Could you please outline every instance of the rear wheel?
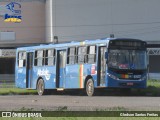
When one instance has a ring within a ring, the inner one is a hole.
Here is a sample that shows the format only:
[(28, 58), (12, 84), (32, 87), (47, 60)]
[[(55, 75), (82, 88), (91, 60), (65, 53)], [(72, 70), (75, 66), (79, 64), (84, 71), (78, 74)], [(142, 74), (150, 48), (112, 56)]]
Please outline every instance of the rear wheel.
[(38, 95), (42, 96), (42, 94), (43, 96), (45, 92), (44, 81), (41, 79), (40, 78), (37, 84), (37, 89)]
[(94, 84), (92, 79), (89, 79), (86, 83), (86, 94), (89, 96), (93, 96), (94, 94)]

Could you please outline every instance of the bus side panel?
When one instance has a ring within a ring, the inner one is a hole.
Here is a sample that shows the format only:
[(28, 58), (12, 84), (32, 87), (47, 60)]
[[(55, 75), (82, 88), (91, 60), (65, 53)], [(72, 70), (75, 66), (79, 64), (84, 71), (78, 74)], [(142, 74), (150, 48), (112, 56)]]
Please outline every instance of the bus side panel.
[(36, 89), (37, 81), (39, 77), (42, 77), (43, 81), (44, 79), (45, 89), (55, 89), (56, 87), (55, 88), (56, 84), (55, 86), (56, 82), (55, 77), (56, 69), (55, 71), (55, 66), (49, 66), (45, 67), (34, 67), (33, 70), (33, 80), (32, 84), (34, 89)]
[(79, 72), (80, 68), (79, 65), (66, 65), (66, 77), (65, 84), (65, 88), (80, 88), (79, 77)]
[(87, 76), (91, 76), (94, 83), (94, 86), (97, 87), (97, 69), (95, 68), (97, 68), (95, 64), (84, 64), (83, 69), (83, 84), (82, 88), (86, 87), (83, 85), (86, 83), (84, 83)]
[(66, 68), (66, 77), (65, 88), (84, 88), (84, 84), (85, 80), (88, 75), (91, 75), (95, 84), (96, 87), (96, 81), (95, 81), (97, 76), (96, 73), (96, 68), (94, 73), (91, 73), (92, 69), (92, 66), (94, 65), (90, 64), (80, 64), (78, 65), (67, 65)]
[(19, 60), (18, 62), (18, 52), (19, 52), (17, 49), (16, 54), (16, 59), (15, 72), (15, 86), (19, 88), (26, 88), (26, 69), (25, 64), (23, 67), (19, 67), (18, 64)]
[(17, 68), (16, 71), (16, 77), (15, 81), (16, 83), (16, 87), (21, 88), (26, 88), (26, 68), (24, 67), (22, 68)]
[(33, 76), (31, 84), (32, 88), (32, 89), (36, 89), (37, 85), (37, 81), (39, 77), (38, 73), (37, 72), (37, 67), (33, 67), (32, 73), (33, 72), (32, 74)]

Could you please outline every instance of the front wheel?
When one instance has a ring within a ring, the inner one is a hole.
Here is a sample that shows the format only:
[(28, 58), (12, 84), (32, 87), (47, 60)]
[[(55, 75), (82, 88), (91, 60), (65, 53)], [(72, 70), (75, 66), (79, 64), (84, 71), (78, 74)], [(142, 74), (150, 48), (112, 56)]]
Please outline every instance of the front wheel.
[(37, 89), (38, 95), (42, 96), (43, 94), (44, 96), (45, 91), (44, 87), (45, 89), (44, 85), (44, 81), (41, 79), (40, 79), (37, 84)]
[(93, 96), (94, 94), (94, 84), (92, 79), (89, 79), (86, 83), (86, 92), (88, 96)]

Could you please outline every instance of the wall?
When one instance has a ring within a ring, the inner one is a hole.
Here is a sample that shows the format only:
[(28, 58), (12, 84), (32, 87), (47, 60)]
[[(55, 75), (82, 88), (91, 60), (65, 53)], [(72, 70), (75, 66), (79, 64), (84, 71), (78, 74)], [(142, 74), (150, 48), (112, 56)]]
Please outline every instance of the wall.
[[(47, 26), (48, 30), (52, 30), (53, 36), (49, 35), (46, 35), (46, 39), (48, 42), (53, 41), (50, 39), (54, 36), (58, 36), (60, 41), (69, 41), (76, 40), (93, 39), (107, 37), (114, 32), (115, 37), (125, 37), (136, 38), (148, 41), (158, 41), (160, 37), (159, 31), (160, 29), (160, 14), (158, 13), (160, 9), (159, 4), (160, 6), (160, 1), (158, 0), (101, 0), (47, 0), (48, 2), (52, 2), (52, 14), (53, 16), (52, 21), (52, 25)], [(50, 15), (46, 18), (46, 23), (50, 23)], [(49, 4), (46, 7), (47, 10), (50, 10)]]

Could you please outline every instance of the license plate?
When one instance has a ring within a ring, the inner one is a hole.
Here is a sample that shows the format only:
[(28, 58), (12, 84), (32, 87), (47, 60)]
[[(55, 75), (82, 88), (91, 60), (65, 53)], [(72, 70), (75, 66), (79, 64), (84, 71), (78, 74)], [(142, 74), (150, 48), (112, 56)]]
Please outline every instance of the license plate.
[(133, 83), (127, 83), (128, 86), (133, 86)]
[(134, 78), (137, 79), (141, 78), (141, 75), (134, 75)]

